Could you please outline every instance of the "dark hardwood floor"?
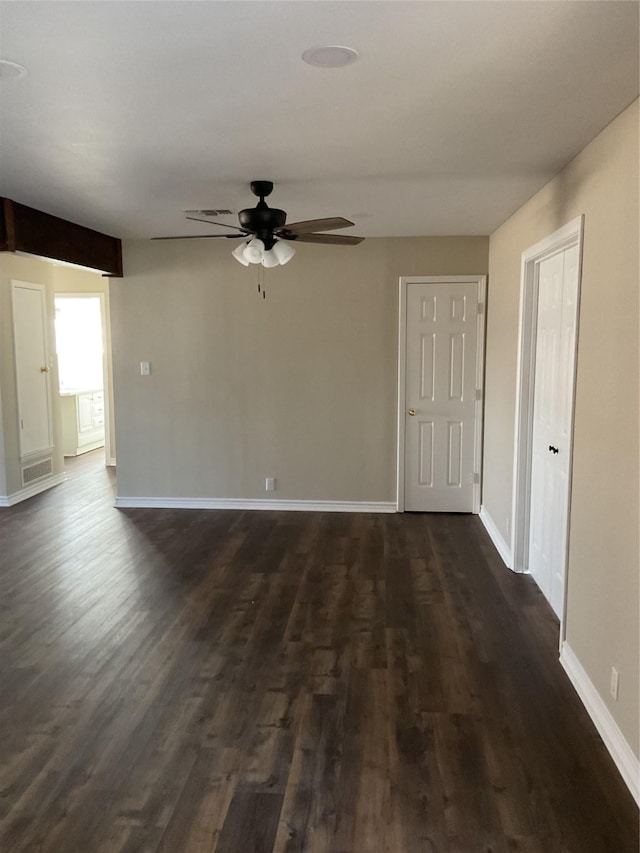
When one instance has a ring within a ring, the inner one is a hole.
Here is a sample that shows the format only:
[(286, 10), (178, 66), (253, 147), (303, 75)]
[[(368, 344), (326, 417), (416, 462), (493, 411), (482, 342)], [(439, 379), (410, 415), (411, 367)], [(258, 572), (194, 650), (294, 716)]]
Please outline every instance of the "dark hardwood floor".
[(556, 620), (532, 581), (505, 570), (476, 517), (219, 511), (114, 510), (112, 478), (99, 451), (73, 461), (67, 483), (0, 514), (1, 667), (0, 850), (60, 853), (383, 853), (637, 853), (638, 811), (558, 662)]

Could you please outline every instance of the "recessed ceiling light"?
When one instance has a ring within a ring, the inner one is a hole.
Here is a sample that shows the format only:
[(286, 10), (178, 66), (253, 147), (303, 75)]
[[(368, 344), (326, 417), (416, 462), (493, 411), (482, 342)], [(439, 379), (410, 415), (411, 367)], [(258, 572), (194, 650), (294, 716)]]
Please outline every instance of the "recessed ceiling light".
[(0, 60), (0, 80), (16, 79), (24, 76), (28, 73), (25, 67), (16, 63), (6, 60)]
[(354, 62), (358, 59), (358, 54), (356, 50), (348, 47), (331, 45), (311, 47), (302, 54), (303, 60), (308, 64), (320, 67), (331, 68), (342, 67), (350, 64)]

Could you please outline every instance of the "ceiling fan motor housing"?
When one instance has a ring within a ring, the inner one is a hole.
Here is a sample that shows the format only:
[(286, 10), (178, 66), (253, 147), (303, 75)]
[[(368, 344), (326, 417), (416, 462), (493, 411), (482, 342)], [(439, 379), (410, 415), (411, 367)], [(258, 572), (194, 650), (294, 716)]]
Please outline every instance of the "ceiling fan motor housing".
[(281, 228), (285, 225), (286, 219), (286, 212), (282, 210), (268, 207), (265, 202), (261, 200), (255, 208), (250, 208), (244, 209), (239, 212), (239, 218), (240, 226), (248, 231), (255, 233), (257, 237), (263, 241), (268, 250), (275, 243), (273, 231)]
[(257, 237), (263, 241), (267, 250), (271, 249), (276, 241), (274, 231), (283, 227), (286, 221), (286, 211), (269, 207), (263, 199), (271, 194), (273, 187), (273, 182), (264, 180), (255, 180), (250, 183), (251, 192), (260, 199), (255, 208), (249, 208), (241, 210), (238, 215), (240, 227), (254, 233)]

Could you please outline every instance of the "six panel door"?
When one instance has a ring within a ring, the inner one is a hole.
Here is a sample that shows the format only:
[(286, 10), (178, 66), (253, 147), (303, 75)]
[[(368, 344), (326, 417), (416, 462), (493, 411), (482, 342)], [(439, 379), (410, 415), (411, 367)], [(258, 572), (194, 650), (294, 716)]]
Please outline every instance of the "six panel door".
[(407, 287), (405, 422), (405, 509), (409, 511), (442, 512), (472, 512), (474, 499), (476, 390), (478, 289), (477, 282), (409, 283)]

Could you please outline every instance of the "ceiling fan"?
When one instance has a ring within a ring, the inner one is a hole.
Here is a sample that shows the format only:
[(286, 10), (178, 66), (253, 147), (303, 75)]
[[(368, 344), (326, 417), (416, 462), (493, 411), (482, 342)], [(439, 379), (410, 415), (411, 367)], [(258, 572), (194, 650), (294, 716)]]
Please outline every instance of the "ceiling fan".
[(290, 242), (344, 245), (356, 245), (365, 239), (357, 236), (319, 233), (353, 226), (353, 222), (341, 217), (323, 218), (286, 224), (286, 212), (276, 208), (270, 208), (265, 201), (273, 189), (272, 181), (252, 181), (250, 185), (251, 191), (259, 200), (255, 208), (242, 209), (238, 214), (239, 226), (233, 226), (220, 222), (187, 215), (187, 219), (232, 229), (236, 234), (215, 234), (162, 237), (151, 238), (156, 240), (179, 239), (205, 239), (221, 237), (244, 240), (231, 254), (246, 267), (251, 263), (271, 267), (287, 263), (295, 252)]

